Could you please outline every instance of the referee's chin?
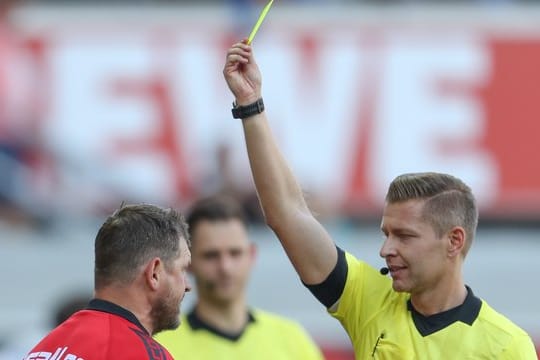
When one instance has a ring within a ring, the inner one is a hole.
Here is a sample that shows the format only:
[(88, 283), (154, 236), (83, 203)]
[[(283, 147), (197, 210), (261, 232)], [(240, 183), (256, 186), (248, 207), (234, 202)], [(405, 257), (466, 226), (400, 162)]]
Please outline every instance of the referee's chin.
[(404, 293), (409, 293), (411, 292), (409, 287), (405, 286), (398, 281), (393, 280), (392, 283), (392, 287), (395, 292)]

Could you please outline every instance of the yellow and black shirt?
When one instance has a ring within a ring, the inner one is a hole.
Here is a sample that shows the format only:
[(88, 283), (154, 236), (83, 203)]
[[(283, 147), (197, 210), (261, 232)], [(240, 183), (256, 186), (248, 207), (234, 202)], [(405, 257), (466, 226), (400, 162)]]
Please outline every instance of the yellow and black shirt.
[(467, 287), (468, 294), (463, 304), (447, 311), (430, 316), (424, 316), (416, 311), (412, 305), (409, 294), (395, 292), (392, 288), (391, 278), (381, 275), (379, 271), (338, 248), (338, 264), (333, 275), (334, 279), (345, 276), (344, 284), (336, 311), (329, 313), (341, 322), (352, 341), (356, 359), (461, 359), (490, 359), (537, 360), (533, 342), (527, 333), (502, 315), (498, 313), (485, 302), (474, 295), (471, 289)]
[(249, 311), (249, 320), (244, 329), (239, 334), (227, 334), (211, 326), (198, 317), (194, 310), (187, 315), (183, 317), (180, 327), (172, 331), (165, 331), (156, 335), (155, 339), (165, 347), (176, 359), (189, 360), (218, 360), (222, 359), (241, 360), (245, 359), (270, 360), (323, 360), (321, 352), (302, 327), (297, 323), (282, 317), (259, 310)]

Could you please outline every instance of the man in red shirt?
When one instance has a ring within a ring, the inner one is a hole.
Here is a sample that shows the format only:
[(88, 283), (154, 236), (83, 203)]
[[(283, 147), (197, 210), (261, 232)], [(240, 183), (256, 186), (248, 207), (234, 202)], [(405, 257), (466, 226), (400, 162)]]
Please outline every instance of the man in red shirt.
[(152, 339), (152, 335), (167, 329), (173, 329), (179, 326), (179, 307), (185, 293), (192, 290), (186, 275), (191, 258), (187, 226), (182, 216), (174, 210), (144, 204), (123, 206), (105, 221), (95, 238), (95, 298), (91, 300), (87, 308), (76, 313), (52, 331), (28, 353), (24, 360), (73, 360), (138, 359), (161, 360), (173, 359), (167, 350)]

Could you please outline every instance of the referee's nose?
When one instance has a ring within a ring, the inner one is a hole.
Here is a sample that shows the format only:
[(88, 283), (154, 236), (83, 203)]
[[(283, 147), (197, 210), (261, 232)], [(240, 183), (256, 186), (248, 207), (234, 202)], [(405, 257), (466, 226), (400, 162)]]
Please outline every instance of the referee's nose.
[(379, 253), (380, 257), (385, 258), (398, 255), (395, 246), (395, 241), (393, 241), (392, 236), (387, 236), (384, 241)]

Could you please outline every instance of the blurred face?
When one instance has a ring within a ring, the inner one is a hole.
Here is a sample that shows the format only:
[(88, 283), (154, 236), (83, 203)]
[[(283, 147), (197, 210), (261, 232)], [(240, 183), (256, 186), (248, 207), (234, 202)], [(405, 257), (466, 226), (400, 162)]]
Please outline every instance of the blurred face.
[(385, 259), (393, 281), (393, 288), (397, 291), (415, 294), (433, 290), (438, 286), (444, 286), (444, 276), (448, 269), (447, 247), (446, 236), (438, 237), (432, 226), (422, 219), (423, 200), (411, 200), (403, 202), (388, 204), (384, 208), (381, 228), (385, 239), (379, 255)]
[(180, 324), (180, 304), (186, 292), (191, 291), (191, 286), (187, 275), (189, 266), (191, 261), (191, 255), (185, 240), (181, 238), (180, 243), (180, 256), (171, 262), (168, 266), (164, 266), (164, 274), (162, 287), (152, 310), (154, 322), (154, 334), (160, 331), (177, 328)]
[(230, 220), (210, 221), (204, 220), (196, 224), (192, 232), (192, 272), (195, 278), (198, 294), (201, 299), (222, 305), (226, 305), (244, 297), (247, 283), (254, 259), (254, 246), (250, 244), (244, 224), (239, 219), (228, 219)]

